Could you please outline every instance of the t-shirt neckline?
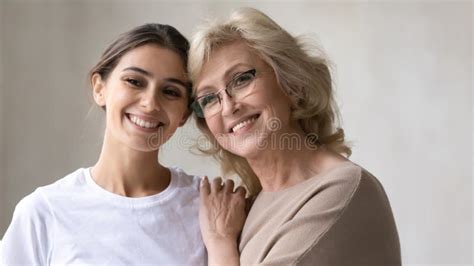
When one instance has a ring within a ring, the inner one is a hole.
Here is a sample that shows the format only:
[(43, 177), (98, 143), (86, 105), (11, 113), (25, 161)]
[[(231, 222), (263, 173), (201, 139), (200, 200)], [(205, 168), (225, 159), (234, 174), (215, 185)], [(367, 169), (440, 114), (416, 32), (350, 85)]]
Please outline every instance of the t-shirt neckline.
[(140, 197), (128, 197), (116, 194), (105, 189), (96, 183), (92, 177), (91, 172), (92, 167), (82, 169), (84, 174), (86, 182), (90, 189), (92, 189), (94, 193), (100, 197), (105, 199), (110, 202), (124, 206), (135, 207), (145, 207), (154, 204), (158, 204), (163, 203), (170, 199), (177, 189), (178, 185), (178, 178), (177, 173), (173, 169), (169, 168), (170, 174), (170, 182), (168, 186), (162, 191), (156, 194), (148, 196)]

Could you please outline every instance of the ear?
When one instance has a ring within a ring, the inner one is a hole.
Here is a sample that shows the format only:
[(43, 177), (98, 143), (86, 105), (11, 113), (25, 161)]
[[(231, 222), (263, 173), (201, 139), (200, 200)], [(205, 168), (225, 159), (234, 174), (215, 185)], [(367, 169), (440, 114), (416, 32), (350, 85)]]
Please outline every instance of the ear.
[(184, 114), (182, 119), (179, 124), (179, 127), (183, 126), (185, 124), (192, 112), (192, 110), (188, 109)]
[(93, 92), (93, 96), (95, 101), (99, 106), (104, 107), (105, 105), (105, 83), (100, 75), (101, 74), (95, 73), (92, 77), (91, 83), (92, 83)]

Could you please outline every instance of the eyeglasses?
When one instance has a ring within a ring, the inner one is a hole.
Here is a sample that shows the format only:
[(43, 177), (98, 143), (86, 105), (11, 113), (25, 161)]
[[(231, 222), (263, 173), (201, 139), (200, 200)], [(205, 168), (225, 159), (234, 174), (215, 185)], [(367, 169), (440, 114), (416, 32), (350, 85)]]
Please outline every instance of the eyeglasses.
[(216, 92), (210, 93), (197, 97), (191, 106), (196, 113), (198, 117), (203, 118), (208, 118), (214, 116), (222, 110), (222, 99), (221, 92), (225, 91), (228, 96), (239, 101), (247, 96), (252, 92), (255, 85), (256, 69), (251, 69), (241, 73), (235, 77), (222, 89)]

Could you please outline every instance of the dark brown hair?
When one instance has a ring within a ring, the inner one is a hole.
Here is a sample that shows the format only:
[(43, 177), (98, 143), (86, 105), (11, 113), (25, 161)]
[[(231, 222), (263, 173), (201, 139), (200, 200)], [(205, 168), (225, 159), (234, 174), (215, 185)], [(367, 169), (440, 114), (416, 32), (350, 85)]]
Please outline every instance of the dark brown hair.
[[(124, 54), (133, 49), (148, 44), (155, 44), (161, 47), (169, 49), (177, 53), (182, 60), (184, 68), (186, 68), (188, 58), (189, 44), (188, 40), (176, 29), (173, 26), (154, 23), (150, 23), (136, 27), (122, 34), (105, 49), (98, 62), (90, 71), (88, 77), (90, 83), (94, 74), (99, 74), (103, 80), (107, 80), (110, 74), (114, 69)], [(188, 94), (190, 98), (191, 85), (188, 89)]]

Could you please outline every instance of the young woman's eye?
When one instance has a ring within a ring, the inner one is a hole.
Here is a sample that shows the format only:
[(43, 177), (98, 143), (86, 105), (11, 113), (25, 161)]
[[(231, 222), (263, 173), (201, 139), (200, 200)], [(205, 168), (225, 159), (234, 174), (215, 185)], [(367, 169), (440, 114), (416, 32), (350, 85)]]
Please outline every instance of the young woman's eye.
[(126, 82), (134, 87), (142, 87), (142, 83), (139, 81), (135, 79), (131, 78), (126, 78), (125, 80)]
[(181, 93), (180, 93), (179, 89), (178, 89), (171, 87), (167, 87), (163, 89), (163, 92), (167, 95), (178, 98), (179, 97), (181, 97)]

